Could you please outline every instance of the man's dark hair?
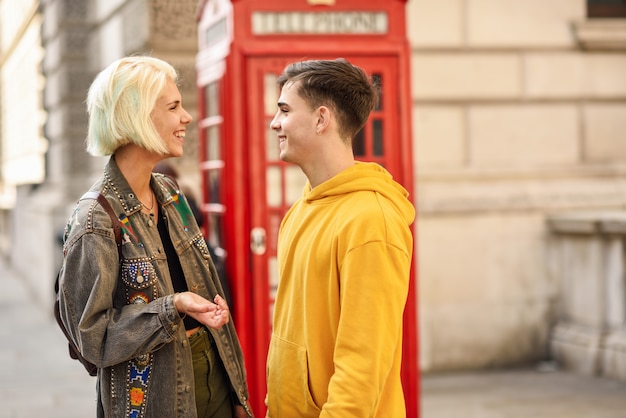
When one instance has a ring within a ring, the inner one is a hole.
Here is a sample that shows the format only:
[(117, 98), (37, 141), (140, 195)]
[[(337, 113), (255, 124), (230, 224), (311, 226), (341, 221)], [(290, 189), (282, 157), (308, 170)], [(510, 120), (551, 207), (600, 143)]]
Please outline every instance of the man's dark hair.
[(375, 107), (378, 101), (378, 88), (373, 83), (371, 78), (361, 69), (342, 58), (334, 60), (315, 60), (296, 62), (287, 66), (283, 73), (277, 80), (278, 85), (282, 88), (285, 84), (301, 82), (298, 88), (298, 93), (308, 104), (312, 109), (323, 105), (329, 107), (337, 113), (339, 122), (339, 134), (344, 138), (351, 140), (365, 124), (371, 112)]

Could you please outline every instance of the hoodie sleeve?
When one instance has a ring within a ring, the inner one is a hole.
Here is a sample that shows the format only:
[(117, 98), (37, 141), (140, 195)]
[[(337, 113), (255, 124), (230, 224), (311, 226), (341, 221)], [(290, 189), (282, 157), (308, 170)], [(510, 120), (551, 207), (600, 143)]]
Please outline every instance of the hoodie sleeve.
[[(327, 402), (323, 407), (320, 417), (371, 417), (379, 407), (404, 407), (402, 389), (399, 381), (402, 347), (403, 313), (408, 293), (412, 248), (412, 237), (406, 221), (395, 210), (375, 210), (363, 217), (362, 213), (350, 227), (346, 240), (356, 245), (349, 248), (340, 266), (340, 302), (341, 310), (335, 346), (334, 363), (335, 371), (330, 381)], [(398, 411), (386, 410), (392, 417)]]

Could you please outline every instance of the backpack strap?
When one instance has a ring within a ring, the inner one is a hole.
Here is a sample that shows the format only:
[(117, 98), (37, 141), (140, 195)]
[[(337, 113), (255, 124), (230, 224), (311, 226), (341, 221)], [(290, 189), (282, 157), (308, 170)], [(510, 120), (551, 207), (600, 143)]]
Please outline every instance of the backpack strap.
[[(78, 348), (74, 343), (68, 331), (62, 321), (60, 313), (59, 290), (59, 282), (60, 270), (57, 274), (54, 287), (56, 296), (54, 306), (54, 312), (57, 323), (63, 332), (68, 342), (68, 348), (70, 357), (80, 361), (91, 376), (97, 376), (98, 370), (97, 366), (85, 359)], [(122, 260), (122, 252), (121, 243), (122, 245), (121, 228), (118, 219), (108, 201), (103, 195), (97, 192), (87, 192), (82, 196), (80, 200), (89, 199), (97, 200), (107, 213), (111, 219), (113, 225), (114, 233), (118, 250), (119, 259)]]
[(122, 239), (121, 228), (119, 222), (119, 220), (105, 196), (98, 192), (93, 191), (89, 191), (84, 194), (79, 200), (92, 199), (97, 200), (98, 202), (108, 214), (112, 222), (114, 233), (118, 251), (119, 259), (122, 260)]

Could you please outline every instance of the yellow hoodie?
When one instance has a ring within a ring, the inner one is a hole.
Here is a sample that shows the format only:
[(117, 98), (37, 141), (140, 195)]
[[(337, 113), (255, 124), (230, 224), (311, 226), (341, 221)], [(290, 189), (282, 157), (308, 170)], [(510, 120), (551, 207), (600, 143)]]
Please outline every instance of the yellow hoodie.
[(278, 241), (279, 285), (275, 306), (272, 337), (267, 361), (268, 405), (268, 418), (333, 417), (337, 418), (370, 417), (400, 418), (406, 416), (404, 399), (400, 375), (402, 352), (402, 317), (408, 291), (413, 242), (410, 228), (416, 212), (407, 198), (408, 192), (395, 181), (385, 169), (374, 163), (357, 163), (312, 190), (308, 183), (302, 196), (288, 212), (282, 222)]

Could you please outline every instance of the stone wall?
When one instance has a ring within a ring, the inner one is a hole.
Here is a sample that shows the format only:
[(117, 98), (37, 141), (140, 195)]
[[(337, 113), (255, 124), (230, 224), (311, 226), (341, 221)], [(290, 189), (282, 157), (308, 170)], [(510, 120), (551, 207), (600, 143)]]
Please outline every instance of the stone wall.
[(434, 3), (427, 0), (408, 1), (408, 28), (412, 54), (413, 126), (418, 215), (417, 232), (421, 366), (424, 371), (483, 368), (532, 363), (550, 358), (549, 335), (557, 319), (558, 279), (551, 273), (546, 218), (551, 214), (574, 209), (620, 209), (625, 207), (626, 117), (626, 50), (586, 50), (578, 39), (576, 25), (586, 21), (585, 0), (448, 0)]
[(551, 352), (556, 360), (566, 368), (587, 375), (600, 375), (626, 380), (626, 247), (626, 211), (592, 211), (567, 213), (551, 216), (547, 221), (552, 234), (549, 243), (553, 269), (559, 285), (557, 321), (550, 339)]
[(89, 39), (93, 24), (89, 17), (90, 2), (80, 0), (41, 0), (40, 7), (43, 19), (41, 31), (42, 45), (45, 50), (42, 66), (45, 83), (43, 95), (43, 105), (46, 112), (44, 135), (48, 141), (48, 149), (46, 157), (46, 177), (44, 182), (36, 187), (25, 185), (18, 187), (16, 204), (12, 221), (13, 226), (10, 257), (13, 267), (26, 281), (37, 301), (51, 312), (54, 279), (62, 258), (58, 237), (69, 214), (73, 203), (93, 179), (92, 162), (83, 157), (86, 126), (84, 103), (86, 92), (93, 74), (89, 69), (88, 62), (90, 50)]
[[(147, 54), (167, 60), (179, 70), (183, 80), (181, 88), (186, 109), (196, 117), (195, 60), (197, 46), (195, 12), (196, 0), (187, 0), (172, 2), (161, 0), (41, 0), (40, 7), (43, 18), (42, 41), (45, 52), (42, 68), (45, 79), (44, 104), (47, 115), (44, 133), (49, 142), (45, 182), (37, 187), (25, 186), (18, 187), (16, 208), (13, 212), (10, 259), (14, 268), (25, 278), (35, 297), (45, 307), (52, 307), (53, 281), (62, 259), (58, 238), (75, 202), (101, 173), (107, 159), (90, 157), (85, 150), (87, 119), (85, 101), (88, 89), (96, 74), (114, 60), (126, 55)], [(197, 184), (197, 141), (193, 127), (188, 131), (185, 157), (176, 161), (186, 182), (192, 185)], [(170, 8), (176, 3), (176, 14)]]

